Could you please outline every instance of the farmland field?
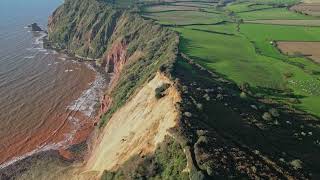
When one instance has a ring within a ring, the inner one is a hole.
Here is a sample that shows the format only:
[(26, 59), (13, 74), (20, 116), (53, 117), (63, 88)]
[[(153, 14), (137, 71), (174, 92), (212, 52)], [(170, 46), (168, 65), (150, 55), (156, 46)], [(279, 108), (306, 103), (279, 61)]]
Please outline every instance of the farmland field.
[(225, 8), (228, 10), (235, 12), (243, 12), (257, 10), (261, 9), (265, 9), (272, 8), (272, 6), (267, 4), (257, 4), (250, 2), (246, 2), (244, 3), (234, 3), (230, 4)]
[(295, 55), (300, 54), (308, 57), (318, 63), (320, 63), (320, 50), (319, 52), (320, 46), (320, 42), (290, 42), (282, 41), (278, 42), (277, 43), (277, 47), (284, 53), (291, 55)]
[(290, 8), (291, 9), (289, 10), (296, 11), (306, 14), (314, 16), (320, 16), (320, 4), (319, 2), (317, 3), (302, 3), (294, 6)]
[(300, 19), (315, 19), (314, 17), (301, 14), (290, 11), (286, 8), (274, 8), (270, 9), (265, 9), (257, 11), (243, 12), (237, 14), (239, 17), (245, 20), (257, 20), (261, 19), (270, 20), (280, 19), (285, 20), (291, 19), (295, 20)]
[(288, 25), (305, 26), (320, 26), (320, 20), (316, 19), (317, 20), (259, 20), (249, 21), (244, 21), (247, 23), (266, 24), (270, 24), (281, 25)]
[(197, 24), (212, 24), (220, 22), (224, 20), (222, 16), (218, 14), (214, 14), (206, 12), (196, 11), (171, 11), (169, 12), (148, 13), (147, 13), (143, 16), (149, 18), (150, 18), (155, 20), (161, 24), (170, 25), (178, 25)]
[[(242, 2), (238, 1), (227, 5), (221, 9), (210, 6), (204, 7), (204, 3), (186, 2), (174, 2), (165, 4), (168, 6), (176, 6), (180, 8), (195, 8), (206, 9), (204, 13), (198, 9), (184, 11), (171, 9), (170, 11), (161, 13), (153, 12), (155, 7), (152, 7), (141, 13), (146, 17), (150, 18), (161, 24), (170, 25), (173, 30), (177, 31), (180, 35), (180, 51), (203, 66), (238, 84), (249, 83), (254, 93), (259, 94), (266, 98), (270, 98), (279, 102), (286, 104), (315, 115), (320, 116), (320, 109), (317, 105), (320, 100), (320, 74), (319, 65), (302, 56), (294, 56), (290, 54), (282, 54), (276, 46), (276, 42), (281, 41), (308, 41), (315, 42), (320, 41), (320, 26), (320, 18), (306, 15), (290, 10), (285, 6), (298, 2), (294, 0), (270, 0), (262, 2), (253, 0), (249, 2)], [(299, 104), (291, 104), (292, 97), (299, 98)], [(282, 93), (270, 93), (270, 91), (276, 91)]]
[(159, 5), (155, 6), (150, 6), (144, 9), (145, 12), (155, 12), (168, 11), (172, 11), (176, 10), (177, 11), (182, 10), (180, 11), (186, 10), (184, 11), (191, 10), (197, 10), (200, 8), (194, 7), (184, 6), (180, 6), (164, 5)]

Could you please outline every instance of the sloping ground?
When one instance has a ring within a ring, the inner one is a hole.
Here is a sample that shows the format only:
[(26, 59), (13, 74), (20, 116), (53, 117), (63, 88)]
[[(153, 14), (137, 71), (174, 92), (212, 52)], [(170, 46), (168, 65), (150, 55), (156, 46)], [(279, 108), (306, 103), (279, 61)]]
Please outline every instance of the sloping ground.
[(158, 99), (155, 96), (155, 89), (165, 84), (173, 84), (165, 76), (159, 74), (137, 93), (129, 102), (113, 115), (109, 122), (103, 131), (101, 139), (92, 153), (85, 168), (88, 171), (96, 171), (100, 174), (105, 170), (111, 170), (116, 168), (134, 155), (140, 155), (147, 154), (154, 151), (157, 144), (163, 141), (168, 129), (174, 127), (179, 116), (179, 112), (175, 106), (176, 103), (180, 101), (180, 96), (176, 89), (172, 86), (165, 91), (167, 95), (162, 98)]
[[(115, 112), (107, 125), (100, 134), (100, 136), (93, 146), (93, 151), (88, 156), (89, 158), (86, 164), (78, 163), (71, 164), (58, 157), (54, 157), (50, 159), (43, 156), (38, 156), (30, 158), (20, 164), (18, 170), (13, 169), (9, 171), (15, 172), (2, 177), (14, 177), (14, 179), (69, 179), (82, 179), (86, 180), (91, 179), (99, 179), (102, 174), (105, 170), (115, 170), (132, 157), (143, 156), (151, 154), (156, 150), (157, 145), (164, 141), (166, 135), (168, 135), (168, 130), (176, 126), (180, 115), (177, 103), (181, 101), (180, 95), (172, 81), (158, 72), (155, 77), (145, 85), (121, 108)], [(165, 84), (171, 85), (163, 93), (163, 97), (157, 99), (155, 89)]]

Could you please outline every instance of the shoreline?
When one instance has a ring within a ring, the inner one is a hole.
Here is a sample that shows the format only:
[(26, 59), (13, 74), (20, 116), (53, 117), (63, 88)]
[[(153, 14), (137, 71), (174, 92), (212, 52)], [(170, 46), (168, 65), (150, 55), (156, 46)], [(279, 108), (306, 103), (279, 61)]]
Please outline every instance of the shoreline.
[[(48, 50), (53, 50), (57, 53), (61, 54), (66, 57), (67, 61), (75, 57), (77, 61), (81, 63), (85, 63), (86, 68), (90, 69), (94, 74), (94, 80), (89, 83), (88, 85), (75, 100), (71, 101), (66, 107), (66, 112), (60, 117), (65, 119), (63, 121), (59, 126), (61, 126), (52, 133), (58, 137), (51, 137), (42, 143), (38, 145), (33, 147), (26, 153), (22, 153), (22, 155), (13, 156), (7, 160), (0, 164), (0, 172), (26, 159), (37, 155), (43, 153), (51, 151), (58, 151), (60, 156), (69, 159), (67, 158), (73, 155), (67, 150), (70, 148), (78, 144), (86, 142), (90, 136), (94, 129), (97, 123), (97, 116), (99, 111), (99, 107), (100, 101), (105, 89), (107, 88), (109, 79), (106, 72), (105, 74), (98, 67), (94, 65), (92, 60), (87, 61), (70, 55), (62, 52), (64, 51), (49, 48), (46, 45), (41, 48)], [(40, 33), (40, 37), (37, 38), (35, 42), (37, 44), (44, 45), (47, 35), (44, 31)], [(58, 138), (60, 137), (64, 137), (63, 140), (59, 140), (55, 142), (54, 138)], [(39, 131), (35, 134), (41, 134)], [(23, 144), (19, 145), (23, 147)]]

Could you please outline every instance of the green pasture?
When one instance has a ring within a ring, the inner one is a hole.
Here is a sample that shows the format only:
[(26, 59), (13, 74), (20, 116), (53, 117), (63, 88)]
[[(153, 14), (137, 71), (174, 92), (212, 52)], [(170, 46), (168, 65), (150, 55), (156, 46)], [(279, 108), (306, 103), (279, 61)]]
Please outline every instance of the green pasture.
[[(298, 108), (316, 115), (320, 116), (320, 109), (317, 102), (320, 102), (320, 70), (319, 65), (307, 59), (300, 57), (289, 57), (280, 53), (275, 46), (275, 41), (320, 41), (320, 27), (314, 27), (295, 26), (277, 25), (255, 24), (240, 24), (240, 30), (236, 23), (232, 23), (232, 19), (222, 11), (218, 13), (210, 13), (197, 10), (193, 11), (170, 11), (162, 12), (144, 13), (144, 16), (154, 19), (160, 24), (173, 25), (179, 25), (171, 28), (180, 34), (180, 51), (194, 59), (200, 64), (213, 71), (238, 84), (248, 82), (252, 87), (254, 93), (260, 94), (268, 98), (271, 98)], [(278, 8), (264, 9), (271, 7), (265, 3), (258, 5), (252, 5), (252, 1), (238, 4), (232, 4), (226, 7), (228, 10), (236, 12), (235, 16), (246, 20), (267, 19), (314, 19), (314, 17), (307, 16), (289, 11), (287, 8)], [(292, 98), (298, 98), (301, 103), (291, 102)], [(248, 12), (249, 8), (265, 8), (260, 10), (254, 9)], [(294, 1), (284, 0), (280, 2), (290, 3)], [(214, 23), (229, 21), (224, 23), (214, 25)], [(274, 0), (266, 0), (270, 3)], [(213, 7), (212, 10), (217, 11)]]
[(263, 55), (272, 57), (277, 58), (285, 58), (285, 56), (280, 53), (274, 46), (271, 42), (274, 41), (320, 41), (320, 27), (312, 27), (294, 26), (276, 25), (254, 24), (242, 24), (240, 27), (240, 31), (251, 41), (253, 41), (255, 46)]
[[(303, 58), (288, 58), (283, 60), (258, 54), (252, 42), (245, 36), (239, 33), (234, 35), (228, 35), (220, 34), (220, 32), (229, 33), (236, 33), (235, 24), (221, 24), (223, 25), (192, 26), (188, 26), (181, 28), (173, 28), (179, 32), (181, 37), (180, 50), (190, 57), (195, 59), (202, 65), (213, 71), (218, 73), (239, 84), (247, 82), (254, 87), (256, 93), (261, 93), (266, 96), (286, 103), (290, 97), (285, 94), (289, 91), (301, 100), (301, 104), (295, 105), (294, 106), (320, 116), (320, 111), (313, 99), (320, 99), (320, 94), (317, 90), (320, 86), (319, 75), (314, 75), (308, 72), (315, 71), (319, 66)], [(295, 64), (301, 64), (305, 67), (303, 69)], [(285, 74), (292, 74), (292, 77), (286, 77)], [(293, 59), (292, 64), (289, 60)]]
[(250, 2), (246, 2), (242, 3), (233, 3), (228, 5), (225, 9), (229, 10), (230, 11), (237, 12), (252, 11), (261, 9), (272, 8), (272, 6), (267, 4), (257, 4)]
[(156, 20), (158, 23), (168, 25), (178, 25), (197, 24), (212, 24), (220, 22), (226, 19), (222, 16), (223, 15), (211, 13), (198, 11), (171, 11), (169, 12), (148, 13), (144, 13), (144, 17), (150, 18)]
[(245, 12), (237, 13), (237, 16), (242, 19), (247, 20), (254, 20), (275, 19), (285, 19), (283, 20), (292, 19), (316, 19), (316, 17), (310, 16), (305, 15), (290, 11), (286, 8), (273, 8), (271, 9), (266, 9), (255, 11)]

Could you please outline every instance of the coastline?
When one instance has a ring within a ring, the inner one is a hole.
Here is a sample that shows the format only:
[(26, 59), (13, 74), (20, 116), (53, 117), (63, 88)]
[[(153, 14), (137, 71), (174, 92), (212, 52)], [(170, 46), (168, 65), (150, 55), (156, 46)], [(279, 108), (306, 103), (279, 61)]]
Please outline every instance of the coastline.
[[(64, 113), (57, 117), (53, 117), (52, 123), (59, 124), (59, 127), (54, 130), (51, 134), (44, 138), (41, 136), (48, 132), (46, 132), (47, 129), (39, 130), (45, 132), (38, 132), (36, 136), (34, 136), (27, 141), (32, 143), (25, 145), (23, 141), (13, 147), (4, 150), (8, 152), (11, 151), (11, 152), (7, 157), (0, 165), (0, 173), (6, 169), (15, 165), (27, 158), (51, 151), (57, 151), (62, 158), (70, 160), (74, 157), (68, 149), (76, 145), (86, 142), (97, 123), (98, 119), (96, 118), (98, 114), (100, 99), (104, 91), (107, 87), (108, 76), (100, 71), (91, 60), (86, 61), (73, 56), (63, 53), (59, 50), (49, 48), (45, 45), (44, 49), (49, 50), (54, 50), (56, 54), (62, 54), (64, 59), (67, 60), (76, 59), (77, 62), (84, 63), (87, 68), (92, 71), (93, 77), (89, 77), (90, 83), (83, 89), (78, 97), (67, 105)], [(34, 43), (43, 45), (46, 43), (41, 40), (46, 40), (47, 34), (42, 32), (40, 37)], [(15, 153), (11, 153), (15, 151)]]

